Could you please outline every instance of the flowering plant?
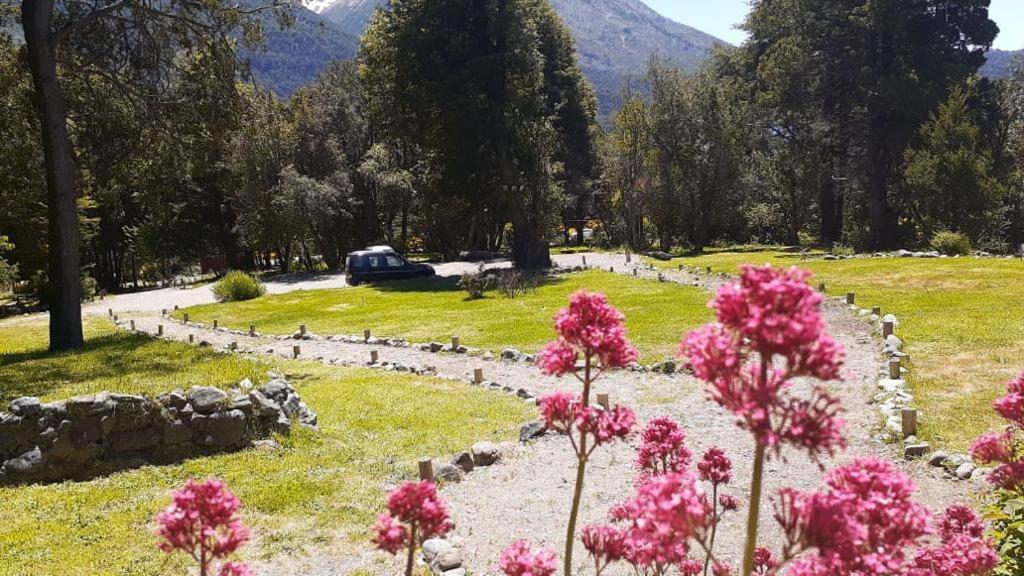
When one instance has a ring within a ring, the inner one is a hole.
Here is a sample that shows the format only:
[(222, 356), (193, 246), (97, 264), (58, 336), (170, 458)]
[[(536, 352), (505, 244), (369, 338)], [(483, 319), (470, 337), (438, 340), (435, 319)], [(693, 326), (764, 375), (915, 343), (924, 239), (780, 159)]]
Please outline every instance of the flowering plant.
[(218, 576), (250, 576), (251, 572), (245, 564), (224, 560), (247, 542), (250, 536), (249, 530), (237, 515), (241, 503), (224, 483), (218, 480), (211, 479), (204, 482), (188, 481), (183, 488), (172, 492), (172, 504), (156, 516), (157, 528), (156, 533), (162, 540), (158, 547), (166, 553), (181, 551), (189, 555), (199, 566), (200, 576), (212, 576), (216, 567), (215, 563), (220, 561)]
[(540, 412), (546, 428), (565, 434), (570, 438), (577, 457), (577, 473), (567, 530), (564, 563), (564, 576), (570, 576), (578, 512), (584, 484), (585, 471), (589, 458), (596, 447), (606, 443), (628, 437), (635, 422), (635, 416), (628, 407), (616, 406), (601, 410), (591, 406), (590, 397), (592, 386), (604, 371), (628, 366), (638, 358), (637, 350), (627, 341), (623, 315), (606, 301), (604, 295), (580, 291), (571, 297), (569, 306), (555, 316), (555, 329), (560, 337), (543, 349), (538, 356), (537, 364), (545, 374), (559, 376), (570, 374), (577, 378), (583, 386), (582, 394), (553, 393), (539, 398)]
[(407, 549), (406, 576), (412, 576), (416, 549), (427, 539), (446, 534), (451, 527), (444, 503), (437, 494), (435, 484), (424, 481), (418, 483), (408, 481), (389, 493), (387, 503), (388, 513), (380, 515), (374, 528), (375, 535), (373, 541), (379, 548), (391, 554), (396, 554), (403, 549)]

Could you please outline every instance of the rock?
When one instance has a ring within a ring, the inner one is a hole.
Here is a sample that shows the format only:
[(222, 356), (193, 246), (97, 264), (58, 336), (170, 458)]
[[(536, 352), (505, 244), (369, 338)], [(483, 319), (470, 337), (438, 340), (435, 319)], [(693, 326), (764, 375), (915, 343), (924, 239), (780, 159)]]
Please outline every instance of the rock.
[(429, 342), (429, 352), (436, 353), (441, 351), (444, 349), (444, 345), (439, 342)]
[(887, 345), (890, 346), (896, 350), (898, 350), (903, 346), (903, 341), (898, 337), (891, 333), (885, 340)]
[(932, 466), (938, 467), (942, 466), (944, 461), (949, 457), (949, 453), (945, 451), (939, 450), (932, 453), (928, 455), (928, 464)]
[(475, 466), (488, 466), (493, 464), (500, 459), (500, 451), (497, 445), (491, 442), (483, 441), (473, 445), (471, 451)]
[(283, 399), (292, 389), (288, 381), (279, 376), (273, 378), (265, 385), (259, 388), (260, 393), (261, 392), (269, 398), (276, 399)]
[(516, 348), (507, 347), (501, 350), (501, 358), (508, 360), (514, 360), (518, 358), (521, 354)]
[(909, 460), (921, 457), (928, 453), (929, 447), (928, 443), (920, 443), (918, 444), (910, 444), (905, 446), (904, 451), (904, 455), (905, 459)]
[(461, 553), (456, 548), (452, 547), (436, 556), (432, 564), (434, 566), (441, 571), (445, 572), (456, 569), (461, 567), (463, 561)]
[(188, 441), (192, 436), (192, 430), (183, 422), (179, 420), (170, 420), (164, 423), (163, 432), (163, 443), (167, 445), (173, 445)]
[(970, 478), (975, 468), (976, 468), (974, 464), (969, 462), (965, 462), (958, 467), (957, 468), (954, 473), (956, 477), (962, 480), (966, 480)]
[(991, 473), (991, 469), (984, 467), (977, 467), (971, 472), (970, 479), (973, 480), (985, 480), (987, 476)]
[(271, 438), (269, 439), (258, 440), (253, 443), (253, 447), (260, 450), (268, 451), (273, 452), (283, 450), (282, 444)]
[(494, 353), (489, 350), (482, 354), (481, 358), (486, 361), (490, 361), (494, 359)]
[(466, 473), (471, 472), (474, 468), (475, 464), (472, 455), (468, 452), (462, 452), (454, 457), (452, 463)]
[(42, 408), (42, 404), (38, 397), (22, 397), (11, 401), (8, 406), (9, 412), (15, 415), (25, 417), (30, 417), (39, 413)]
[(647, 253), (647, 255), (658, 260), (663, 261), (668, 261), (672, 259), (671, 255), (667, 253), (659, 251), (653, 251)]
[(547, 431), (543, 422), (539, 421), (534, 421), (523, 425), (520, 430), (519, 437), (521, 442), (527, 442), (533, 439), (543, 436)]
[(435, 559), (440, 555), (454, 548), (448, 541), (440, 538), (432, 538), (423, 542), (422, 547), (422, 556), (424, 561), (428, 564), (432, 564)]
[(241, 391), (246, 392), (250, 391), (254, 386), (252, 382), (249, 378), (245, 378), (239, 382), (238, 387)]
[(885, 322), (892, 322), (894, 327), (895, 326), (899, 326), (899, 322), (896, 316), (892, 314), (887, 314), (883, 316), (882, 321)]
[(450, 570), (444, 571), (441, 576), (466, 576), (467, 573), (465, 568), (461, 567)]
[(206, 414), (213, 412), (219, 405), (227, 400), (228, 396), (225, 392), (217, 388), (202, 386), (192, 387), (189, 393), (189, 400), (197, 413)]
[(901, 249), (896, 252), (896, 256), (899, 257), (903, 258), (914, 257), (916, 253), (903, 249)]
[(463, 479), (464, 473), (460, 467), (450, 463), (443, 463), (436, 466), (434, 470), (435, 478), (446, 482), (459, 482)]
[(222, 448), (240, 445), (246, 437), (245, 416), (239, 409), (209, 415), (203, 428), (204, 435), (201, 444), (217, 448)]

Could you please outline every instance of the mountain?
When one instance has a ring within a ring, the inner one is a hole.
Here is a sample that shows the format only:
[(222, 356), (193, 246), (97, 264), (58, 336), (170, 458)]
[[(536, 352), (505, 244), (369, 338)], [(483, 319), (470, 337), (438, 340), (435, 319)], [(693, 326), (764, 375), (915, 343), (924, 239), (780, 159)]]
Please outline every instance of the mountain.
[[(619, 106), (621, 89), (631, 80), (635, 80), (642, 75), (651, 56), (657, 54), (686, 69), (694, 69), (706, 58), (712, 46), (724, 42), (710, 35), (662, 16), (639, 0), (550, 0), (575, 38), (581, 66), (597, 92), (601, 116), (604, 120)], [(377, 6), (384, 4), (385, 0), (315, 0), (307, 4), (346, 33), (360, 36)]]
[(1024, 58), (1024, 49), (1015, 51), (993, 50), (986, 54), (987, 62), (979, 69), (980, 74), (989, 78), (1000, 78), (1008, 75), (1010, 64), (1014, 58), (1019, 57)]
[(269, 11), (265, 13), (263, 24), (264, 48), (243, 55), (248, 61), (256, 83), (272, 90), (280, 96), (288, 97), (300, 86), (315, 79), (330, 61), (354, 58), (358, 50), (359, 40), (357, 36), (347, 33), (329, 20), (305, 8), (296, 7), (293, 12), (295, 18), (294, 25), (282, 29)]

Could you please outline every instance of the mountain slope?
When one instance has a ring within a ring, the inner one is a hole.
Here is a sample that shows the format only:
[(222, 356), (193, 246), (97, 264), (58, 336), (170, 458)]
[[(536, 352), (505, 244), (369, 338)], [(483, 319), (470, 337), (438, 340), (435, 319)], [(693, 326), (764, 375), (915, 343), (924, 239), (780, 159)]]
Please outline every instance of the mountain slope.
[[(706, 57), (711, 47), (721, 41), (712, 36), (671, 20), (659, 14), (639, 0), (551, 0), (552, 4), (574, 36), (582, 68), (594, 86), (598, 96), (601, 117), (606, 118), (619, 104), (621, 90), (628, 82), (641, 76), (651, 55), (657, 54), (686, 69), (695, 69)], [(317, 3), (320, 14), (348, 33), (361, 36), (376, 6), (384, 4), (384, 0), (329, 0), (327, 4)]]
[(999, 50), (992, 50), (986, 54), (987, 62), (983, 65), (979, 71), (980, 74), (989, 78), (1000, 78), (1009, 75), (1009, 67), (1013, 59), (1019, 57), (1024, 58), (1024, 50), (1011, 51)]

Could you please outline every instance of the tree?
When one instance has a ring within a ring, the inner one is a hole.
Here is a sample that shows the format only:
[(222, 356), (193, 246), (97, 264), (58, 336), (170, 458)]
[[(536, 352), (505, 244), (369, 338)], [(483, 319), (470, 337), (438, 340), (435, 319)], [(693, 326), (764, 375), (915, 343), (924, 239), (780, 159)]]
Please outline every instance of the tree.
[(912, 215), (919, 237), (926, 242), (936, 232), (943, 229), (965, 233), (976, 243), (996, 220), (995, 210), (1002, 199), (1003, 189), (993, 175), (993, 164), (990, 151), (981, 140), (981, 131), (969, 105), (973, 87), (957, 86), (920, 130), (921, 145), (906, 150), (904, 176), (911, 195)]
[(155, 98), (177, 73), (176, 60), (185, 52), (233, 53), (233, 45), (238, 31), (259, 8), (244, 8), (223, 1), (175, 0), (69, 0), (57, 3), (52, 0), (22, 0), (21, 17), (29, 68), (31, 72), (46, 168), (50, 297), (50, 349), (55, 350), (74, 349), (83, 346), (80, 306), (80, 245), (76, 196), (76, 173), (73, 147), (68, 135), (66, 101), (58, 66), (63, 53), (72, 53), (80, 58), (64, 60), (82, 68), (64, 71), (95, 74), (119, 84), (125, 93), (139, 91), (148, 95), (140, 101), (158, 103), (161, 99)]
[(613, 127), (606, 140), (608, 185), (611, 189), (612, 201), (625, 221), (626, 226), (625, 237), (626, 245), (635, 252), (647, 249), (644, 227), (645, 214), (644, 209), (645, 199), (652, 184), (650, 178), (652, 155), (648, 125), (648, 110), (643, 98), (634, 94), (627, 94), (621, 107), (612, 118)]

